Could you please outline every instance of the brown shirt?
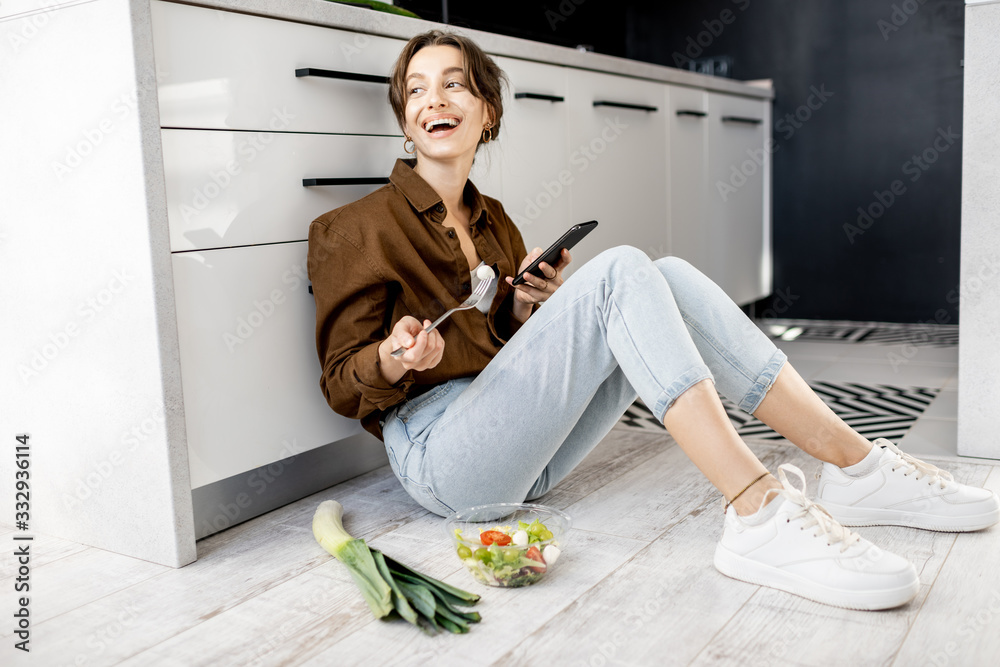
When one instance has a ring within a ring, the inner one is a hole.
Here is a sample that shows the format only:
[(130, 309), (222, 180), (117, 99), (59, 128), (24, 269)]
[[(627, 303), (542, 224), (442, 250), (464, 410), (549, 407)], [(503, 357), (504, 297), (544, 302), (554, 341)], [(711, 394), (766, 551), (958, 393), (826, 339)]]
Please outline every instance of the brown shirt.
[(470, 235), (480, 257), (498, 276), (497, 294), (487, 316), (476, 308), (455, 312), (438, 329), (445, 341), (444, 357), (436, 367), (422, 371), (407, 371), (395, 385), (385, 381), (379, 367), (378, 347), (403, 315), (432, 320), (462, 302), (471, 292), (471, 269), (455, 232), (442, 224), (447, 214), (440, 195), (412, 169), (413, 160), (397, 160), (388, 184), (360, 200), (321, 215), (309, 225), (308, 269), (316, 304), (316, 343), (322, 370), (320, 385), (331, 408), (340, 415), (361, 420), (364, 428), (382, 440), (379, 418), (390, 408), (446, 380), (478, 374), (522, 324), (512, 315), (513, 291), (504, 278), (515, 273), (527, 253), (521, 235), (498, 201), (480, 194), (470, 180), (464, 189), (464, 203), (471, 208)]

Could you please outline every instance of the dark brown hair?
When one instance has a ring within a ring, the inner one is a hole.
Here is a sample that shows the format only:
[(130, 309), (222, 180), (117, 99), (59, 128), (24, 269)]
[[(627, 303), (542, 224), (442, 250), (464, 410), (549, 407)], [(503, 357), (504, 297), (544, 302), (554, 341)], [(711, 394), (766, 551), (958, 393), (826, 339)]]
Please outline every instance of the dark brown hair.
[[(506, 76), (496, 63), (479, 47), (470, 39), (458, 34), (432, 30), (413, 37), (407, 42), (396, 61), (391, 72), (388, 99), (400, 128), (405, 130), (405, 109), (407, 98), (406, 73), (409, 63), (415, 54), (423, 48), (431, 46), (451, 46), (459, 49), (462, 55), (464, 74), (471, 93), (485, 102), (492, 124), (491, 129), (493, 139), (499, 135), (503, 111), (502, 98), (502, 88), (507, 82)], [(483, 143), (481, 137), (479, 144)]]

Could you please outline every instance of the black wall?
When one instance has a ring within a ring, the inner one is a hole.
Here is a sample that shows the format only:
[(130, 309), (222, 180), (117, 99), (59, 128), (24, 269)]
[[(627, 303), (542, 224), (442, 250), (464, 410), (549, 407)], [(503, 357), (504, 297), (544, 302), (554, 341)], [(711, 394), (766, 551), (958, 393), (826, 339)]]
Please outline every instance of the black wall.
[[(962, 0), (713, 0), (680, 3), (577, 0), (489, 3), (449, 1), (449, 21), (454, 24), (568, 46), (592, 44), (596, 51), (671, 66), (684, 65), (688, 57), (730, 56), (735, 79), (771, 78), (775, 80), (773, 182), (774, 288), (784, 296), (759, 302), (755, 311), (795, 318), (957, 323), (959, 266), (964, 5)], [(431, 20), (441, 20), (441, 3), (397, 2)]]

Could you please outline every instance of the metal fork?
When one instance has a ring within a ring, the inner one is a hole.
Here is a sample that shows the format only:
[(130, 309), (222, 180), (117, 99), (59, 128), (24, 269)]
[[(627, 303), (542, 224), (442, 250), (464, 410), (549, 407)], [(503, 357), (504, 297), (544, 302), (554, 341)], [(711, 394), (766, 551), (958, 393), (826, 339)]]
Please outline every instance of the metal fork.
[[(481, 300), (496, 279), (495, 276), (485, 280), (481, 280), (472, 294), (458, 306), (447, 311), (424, 329), (428, 333), (434, 329), (454, 312), (475, 307)], [(408, 348), (399, 347), (391, 353), (392, 357), (396, 358), (402, 355)]]

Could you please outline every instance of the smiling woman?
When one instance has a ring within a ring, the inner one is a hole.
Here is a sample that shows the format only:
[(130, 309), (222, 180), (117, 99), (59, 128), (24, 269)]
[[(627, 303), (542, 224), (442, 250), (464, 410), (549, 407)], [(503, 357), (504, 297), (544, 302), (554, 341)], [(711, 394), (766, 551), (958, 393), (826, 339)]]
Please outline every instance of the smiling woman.
[[(840, 419), (815, 395), (769, 338), (755, 326), (721, 288), (683, 259), (667, 257), (653, 261), (637, 248), (622, 246), (604, 251), (563, 282), (562, 271), (572, 258), (565, 247), (555, 267), (543, 262), (517, 286), (512, 278), (543, 253), (540, 247), (528, 254), (520, 233), (499, 202), (481, 194), (468, 177), (478, 149), (500, 133), (504, 76), (494, 62), (466, 37), (434, 31), (411, 38), (394, 64), (389, 99), (412, 159), (397, 160), (388, 184), (362, 199), (322, 215), (310, 224), (308, 267), (316, 301), (316, 341), (323, 370), (320, 383), (330, 406), (341, 415), (355, 418), (385, 443), (391, 468), (410, 497), (440, 516), (470, 506), (531, 501), (553, 489), (604, 437), (639, 396), (694, 463), (727, 499), (725, 525), (714, 563), (724, 574), (842, 607), (874, 609), (903, 605), (920, 589), (916, 571), (907, 560), (880, 550), (842, 525), (786, 478), (786, 470), (805, 481), (797, 467), (781, 466), (780, 481), (771, 475), (737, 434), (719, 399), (719, 392), (826, 464), (820, 486), (825, 502), (856, 525), (899, 523), (939, 530), (973, 530), (998, 522), (1000, 511), (995, 494), (955, 483), (948, 474), (904, 454), (890, 443), (874, 446)], [(480, 262), (501, 278), (481, 308), (459, 310), (428, 332), (430, 321), (468, 297)]]
[(445, 86), (441, 91), (455, 95), (454, 99), (461, 102), (463, 94), (469, 97), (466, 103), (475, 106), (485, 106), (486, 118), (477, 118), (479, 129), (485, 130), (476, 146), (487, 143), (499, 135), (503, 113), (502, 98), (506, 77), (494, 61), (465, 36), (438, 31), (430, 31), (411, 39), (401, 52), (390, 78), (389, 102), (400, 126), (410, 139), (419, 123), (411, 125), (409, 113), (423, 106), (428, 94), (433, 95), (437, 92), (428, 86), (433, 83)]

